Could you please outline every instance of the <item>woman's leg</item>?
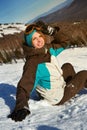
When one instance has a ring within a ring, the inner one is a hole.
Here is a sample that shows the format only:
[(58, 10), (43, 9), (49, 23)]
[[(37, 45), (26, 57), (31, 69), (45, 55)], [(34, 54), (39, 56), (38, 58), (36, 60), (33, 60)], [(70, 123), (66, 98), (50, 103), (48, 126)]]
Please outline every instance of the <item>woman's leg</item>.
[(77, 94), (82, 88), (87, 87), (87, 86), (84, 85), (87, 85), (87, 70), (83, 70), (85, 71), (81, 71), (76, 74), (72, 79), (71, 81), (67, 83), (65, 88), (64, 95), (64, 96), (60, 102), (59, 104), (58, 102), (58, 105), (62, 104), (70, 99), (76, 95), (74, 94)]
[(65, 63), (61, 68), (63, 71), (63, 76), (66, 83), (68, 83), (74, 76), (76, 74), (74, 69), (72, 65), (73, 64), (67, 63)]

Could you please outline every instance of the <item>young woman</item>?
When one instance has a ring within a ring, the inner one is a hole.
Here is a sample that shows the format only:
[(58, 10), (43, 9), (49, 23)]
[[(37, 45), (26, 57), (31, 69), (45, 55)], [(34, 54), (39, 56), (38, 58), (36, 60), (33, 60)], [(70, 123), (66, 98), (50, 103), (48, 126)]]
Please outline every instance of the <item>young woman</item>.
[(36, 90), (40, 97), (41, 98), (43, 98), (43, 100), (47, 100), (50, 104), (55, 105), (63, 104), (63, 103), (67, 101), (71, 98), (82, 89), (86, 85), (87, 81), (87, 72), (86, 70), (79, 72), (76, 74), (72, 65), (69, 63), (64, 64), (61, 68), (56, 60), (56, 56), (61, 53), (64, 49), (63, 47), (62, 47), (58, 44), (53, 43), (47, 44), (45, 43), (46, 39), (45, 35), (41, 32), (42, 28), (37, 27), (35, 24), (32, 24), (28, 26), (27, 27), (25, 31), (25, 42), (23, 46), (24, 51), (26, 58), (26, 62), (23, 69), (23, 73), (21, 78), (18, 84), (17, 89), (16, 100), (16, 104), (14, 110), (8, 117), (16, 121), (22, 121), (26, 116), (30, 114), (29, 106), (28, 105), (28, 101), (30, 97), (31, 91)]

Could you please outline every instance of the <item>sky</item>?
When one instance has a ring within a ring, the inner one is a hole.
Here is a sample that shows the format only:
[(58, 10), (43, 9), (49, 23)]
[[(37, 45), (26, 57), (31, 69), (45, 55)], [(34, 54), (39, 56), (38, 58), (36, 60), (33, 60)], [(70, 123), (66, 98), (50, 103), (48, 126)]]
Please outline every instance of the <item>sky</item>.
[(62, 4), (60, 3), (67, 1), (65, 0), (0, 0), (0, 23), (10, 23), (14, 22), (25, 23), (43, 13), (50, 10), (52, 8), (59, 4)]

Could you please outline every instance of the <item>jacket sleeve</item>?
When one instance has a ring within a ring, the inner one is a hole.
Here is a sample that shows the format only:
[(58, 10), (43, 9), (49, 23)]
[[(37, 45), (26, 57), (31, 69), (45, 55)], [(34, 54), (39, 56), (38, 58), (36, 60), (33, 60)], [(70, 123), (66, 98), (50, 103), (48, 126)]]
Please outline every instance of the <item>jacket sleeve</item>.
[(16, 109), (19, 109), (17, 110), (24, 108), (22, 107), (28, 106), (28, 101), (30, 93), (33, 87), (35, 78), (35, 74), (37, 66), (37, 63), (36, 63), (34, 58), (27, 60), (25, 64), (23, 69), (23, 73), (21, 78), (19, 82), (18, 83), (16, 97)]
[(32, 56), (26, 60), (26, 62), (23, 69), (23, 73), (21, 78), (19, 82), (17, 87), (16, 102), (16, 109), (20, 109), (24, 107), (24, 106), (28, 106), (28, 100), (32, 89), (33, 89), (35, 81), (37, 66), (39, 63), (45, 62), (49, 62), (50, 60), (50, 55), (49, 53), (46, 55)]
[(55, 42), (52, 42), (52, 46), (55, 48), (60, 48), (61, 47), (65, 48), (65, 49), (70, 47), (69, 43), (61, 42), (61, 43), (57, 41), (53, 41)]
[(61, 48), (56, 49), (50, 48), (50, 54), (56, 56), (57, 56), (65, 49), (61, 47)]
[(62, 44), (59, 44), (58, 42), (56, 43), (51, 43), (53, 49), (57, 49), (62, 47), (62, 48), (64, 47), (60, 45)]

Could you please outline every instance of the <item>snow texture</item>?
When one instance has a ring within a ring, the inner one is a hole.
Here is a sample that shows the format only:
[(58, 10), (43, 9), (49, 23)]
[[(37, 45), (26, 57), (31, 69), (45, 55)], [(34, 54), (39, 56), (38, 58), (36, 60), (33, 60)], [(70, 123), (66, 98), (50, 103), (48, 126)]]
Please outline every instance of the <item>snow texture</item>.
[(15, 24), (1, 24), (0, 27), (0, 37), (3, 37), (3, 35), (13, 34), (16, 33), (20, 33), (20, 32), (25, 30), (26, 26), (23, 24), (17, 24), (13, 23)]
[[(7, 118), (8, 114), (14, 109), (15, 104), (15, 100), (16, 90), (17, 84), (22, 75), (22, 71), (24, 63), (22, 60), (19, 60), (17, 64), (16, 63), (3, 65), (0, 66), (0, 130), (87, 130), (87, 90), (85, 89), (84, 89), (80, 92), (73, 98), (69, 101), (64, 104), (65, 105), (56, 106), (52, 106), (47, 103), (48, 102), (42, 101), (38, 101), (31, 99), (29, 100), (29, 104), (31, 112), (31, 113), (26, 119), (21, 122), (15, 122), (10, 119)], [(87, 71), (87, 48), (85, 47), (83, 48), (75, 48), (67, 49), (64, 51), (57, 57), (58, 61), (60, 64), (61, 65), (64, 63), (68, 62), (72, 63), (76, 71), (77, 72), (81, 70), (86, 69)]]

